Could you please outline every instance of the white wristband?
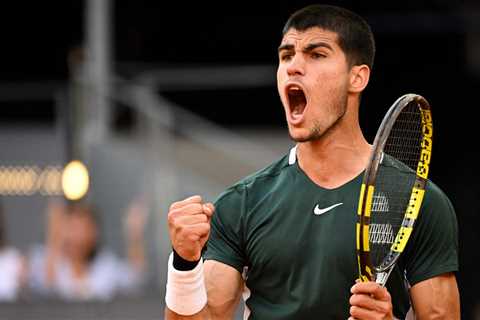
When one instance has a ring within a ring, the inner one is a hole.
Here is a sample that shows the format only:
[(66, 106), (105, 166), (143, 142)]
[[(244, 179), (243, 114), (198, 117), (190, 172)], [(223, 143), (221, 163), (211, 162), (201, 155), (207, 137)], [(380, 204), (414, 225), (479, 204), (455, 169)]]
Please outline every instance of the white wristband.
[(168, 273), (165, 299), (167, 307), (172, 311), (180, 315), (185, 315), (187, 316), (195, 314), (201, 311), (207, 303), (207, 295), (204, 282), (203, 266), (203, 262), (202, 258), (193, 270), (185, 271), (176, 270), (173, 266), (173, 253), (171, 253), (168, 262)]

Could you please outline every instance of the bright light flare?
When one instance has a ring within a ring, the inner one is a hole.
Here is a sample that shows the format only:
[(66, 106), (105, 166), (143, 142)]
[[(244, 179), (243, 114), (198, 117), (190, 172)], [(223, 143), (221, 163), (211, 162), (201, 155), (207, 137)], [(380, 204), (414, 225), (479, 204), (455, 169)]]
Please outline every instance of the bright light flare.
[(88, 171), (85, 165), (81, 162), (77, 160), (74, 160), (67, 164), (63, 171), (62, 178), (62, 186), (64, 193), (65, 197), (70, 200), (78, 200), (84, 196), (87, 192), (89, 187), (89, 176)]

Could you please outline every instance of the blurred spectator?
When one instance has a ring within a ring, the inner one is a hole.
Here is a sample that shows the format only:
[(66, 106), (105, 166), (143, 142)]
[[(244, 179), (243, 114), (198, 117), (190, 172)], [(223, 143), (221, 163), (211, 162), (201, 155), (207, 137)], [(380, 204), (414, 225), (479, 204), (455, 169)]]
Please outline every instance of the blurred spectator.
[(124, 260), (119, 258), (111, 251), (101, 245), (98, 219), (91, 207), (83, 204), (74, 204), (67, 207), (54, 202), (49, 205), (47, 238), (45, 246), (37, 246), (32, 250), (30, 265), (30, 286), (33, 293), (70, 300), (108, 300), (120, 294), (130, 294), (137, 293), (142, 286), (146, 267), (144, 249), (143, 232), (145, 221), (145, 213), (141, 204), (136, 202), (128, 209), (125, 226), (128, 259)]
[(5, 221), (3, 215), (3, 211), (0, 207), (0, 302), (10, 302), (17, 299), (25, 283), (26, 275), (26, 265), (25, 260), (18, 250), (8, 245), (6, 241), (5, 226)]

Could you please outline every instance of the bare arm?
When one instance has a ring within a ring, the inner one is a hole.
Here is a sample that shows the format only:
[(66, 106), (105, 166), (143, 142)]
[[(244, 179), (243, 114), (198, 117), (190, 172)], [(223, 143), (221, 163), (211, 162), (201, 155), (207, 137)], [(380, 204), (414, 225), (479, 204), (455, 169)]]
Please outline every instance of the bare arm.
[(417, 320), (442, 319), (447, 319), (451, 320), (460, 319), (460, 302), (459, 293), (455, 276), (452, 272), (434, 277), (418, 283), (413, 286), (410, 291), (413, 306)]
[[(197, 280), (193, 280), (195, 285), (189, 287), (184, 282), (176, 287), (175, 273), (172, 273), (171, 287), (167, 284), (166, 302), (168, 306), (165, 310), (165, 316), (167, 320), (186, 319), (206, 319), (210, 320), (221, 319), (232, 319), (243, 287), (243, 281), (240, 273), (233, 267), (217, 261), (207, 260), (203, 266), (203, 282), (205, 286), (198, 286)], [(198, 261), (201, 256), (201, 251), (209, 237), (210, 231), (210, 221), (215, 209), (212, 203), (204, 203), (201, 197), (197, 195), (171, 204), (168, 216), (168, 223), (171, 242), (175, 251), (181, 259), (188, 261)], [(185, 293), (178, 296), (178, 286), (185, 288)], [(178, 314), (179, 310), (188, 316)], [(198, 291), (197, 288), (205, 288), (205, 290)], [(174, 258), (172, 267), (176, 266)], [(195, 276), (190, 279), (201, 279)], [(177, 313), (168, 308), (176, 309)], [(205, 304), (204, 308), (197, 312)]]
[(179, 320), (183, 319), (200, 320), (233, 319), (234, 314), (243, 288), (243, 281), (240, 273), (232, 267), (216, 261), (207, 260), (204, 265), (205, 285), (207, 290), (208, 302), (206, 307), (200, 312), (191, 316), (182, 316), (175, 313), (167, 308), (165, 308), (165, 316), (167, 320)]
[(145, 204), (141, 199), (137, 199), (129, 206), (126, 217), (124, 222), (127, 253), (129, 264), (134, 267), (137, 272), (144, 272), (146, 267), (146, 259), (144, 239), (144, 229), (147, 216)]
[(55, 281), (56, 267), (64, 241), (64, 236), (62, 230), (66, 228), (65, 221), (66, 217), (65, 208), (63, 204), (56, 202), (49, 202), (47, 214), (47, 229), (45, 271), (45, 277), (47, 286), (49, 287), (53, 286)]
[[(459, 294), (456, 279), (453, 273), (448, 273), (425, 280), (416, 284), (410, 289), (410, 293), (416, 320), (460, 320), (460, 307)], [(362, 282), (355, 284), (352, 288), (352, 296), (350, 300), (351, 307), (350, 312), (352, 317), (348, 319), (393, 319), (391, 297), (386, 289), (373, 282)]]

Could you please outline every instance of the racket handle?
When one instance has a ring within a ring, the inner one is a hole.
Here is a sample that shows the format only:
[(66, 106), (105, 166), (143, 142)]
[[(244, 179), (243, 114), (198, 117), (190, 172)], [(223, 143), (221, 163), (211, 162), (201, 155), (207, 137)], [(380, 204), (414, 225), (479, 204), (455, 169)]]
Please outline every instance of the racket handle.
[(375, 282), (383, 287), (384, 287), (392, 271), (394, 266), (383, 272), (376, 273), (375, 280)]

